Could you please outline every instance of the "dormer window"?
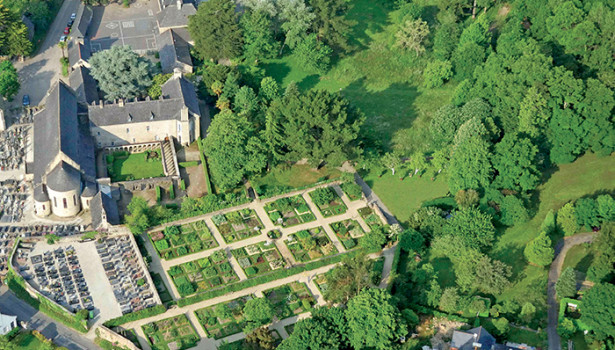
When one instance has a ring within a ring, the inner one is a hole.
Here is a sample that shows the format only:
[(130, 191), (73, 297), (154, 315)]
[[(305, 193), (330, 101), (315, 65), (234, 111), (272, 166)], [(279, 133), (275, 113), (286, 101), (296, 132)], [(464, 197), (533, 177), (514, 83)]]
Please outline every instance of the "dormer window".
[(152, 111), (150, 117), (150, 120), (153, 120), (154, 119), (154, 115)]
[(128, 122), (131, 122), (133, 118), (132, 117), (129, 113), (128, 115)]

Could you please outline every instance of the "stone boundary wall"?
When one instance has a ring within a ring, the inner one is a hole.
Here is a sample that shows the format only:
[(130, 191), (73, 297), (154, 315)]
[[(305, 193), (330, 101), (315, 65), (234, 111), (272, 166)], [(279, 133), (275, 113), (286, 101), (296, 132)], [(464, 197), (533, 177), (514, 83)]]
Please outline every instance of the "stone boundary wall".
[(156, 185), (163, 187), (167, 187), (173, 183), (174, 177), (168, 176), (169, 177), (164, 177), (145, 179), (118, 182), (114, 183), (125, 189), (129, 191), (141, 191), (149, 189), (154, 189)]
[(113, 345), (125, 348), (131, 350), (141, 350), (129, 340), (122, 336), (114, 332), (110, 329), (103, 325), (99, 325), (96, 331), (97, 336), (112, 343)]

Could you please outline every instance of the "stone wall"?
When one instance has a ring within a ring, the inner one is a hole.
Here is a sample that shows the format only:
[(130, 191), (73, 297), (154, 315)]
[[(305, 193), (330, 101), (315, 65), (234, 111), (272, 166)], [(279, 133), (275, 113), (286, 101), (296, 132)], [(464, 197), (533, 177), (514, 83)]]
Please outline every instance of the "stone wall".
[(139, 350), (139, 348), (129, 340), (111, 330), (103, 325), (99, 325), (95, 333), (101, 338), (110, 342), (116, 346), (122, 347), (131, 350)]

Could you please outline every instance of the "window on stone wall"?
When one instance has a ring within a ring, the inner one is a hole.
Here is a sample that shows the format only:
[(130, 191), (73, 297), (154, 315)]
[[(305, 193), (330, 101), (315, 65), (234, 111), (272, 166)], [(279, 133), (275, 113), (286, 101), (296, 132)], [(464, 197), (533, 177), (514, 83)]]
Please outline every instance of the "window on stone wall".
[(57, 204), (57, 198), (54, 197), (53, 199), (54, 201), (54, 207), (55, 207), (59, 206)]
[(129, 133), (130, 132), (128, 127), (126, 130), (126, 133)]
[(74, 206), (77, 206), (76, 197), (77, 196), (73, 195), (73, 200)]
[(43, 211), (47, 209), (46, 208), (44, 204), (42, 206)]
[(66, 210), (67, 206), (67, 202), (66, 198), (63, 198), (63, 206)]
[(146, 128), (146, 132), (147, 130), (149, 132), (150, 130), (150, 126), (147, 126)]

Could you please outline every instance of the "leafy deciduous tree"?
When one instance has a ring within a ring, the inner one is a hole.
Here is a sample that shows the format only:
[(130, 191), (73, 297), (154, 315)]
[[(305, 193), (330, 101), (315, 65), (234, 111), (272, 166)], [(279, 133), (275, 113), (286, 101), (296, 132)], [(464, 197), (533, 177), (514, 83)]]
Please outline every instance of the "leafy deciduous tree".
[(100, 88), (105, 93), (105, 97), (109, 100), (132, 98), (144, 95), (152, 83), (150, 72), (150, 63), (126, 46), (113, 46), (112, 49), (100, 51), (92, 55), (89, 61), (91, 68), (91, 74), (93, 78), (97, 80)]

